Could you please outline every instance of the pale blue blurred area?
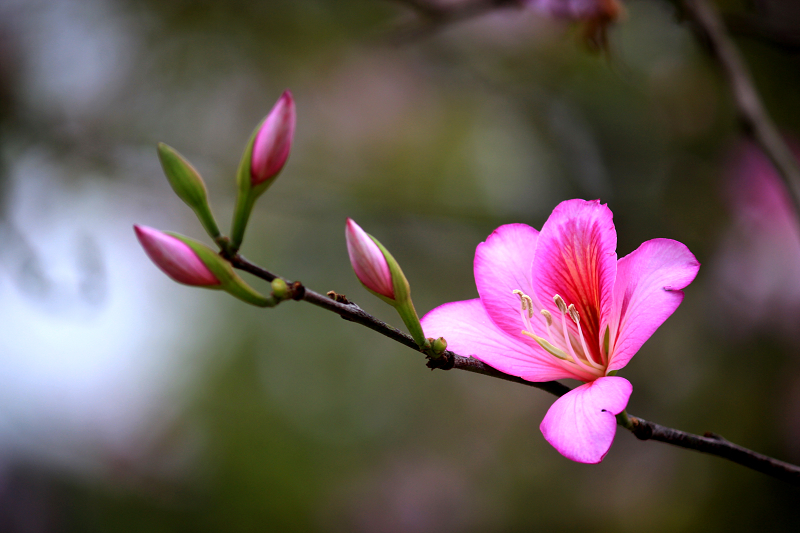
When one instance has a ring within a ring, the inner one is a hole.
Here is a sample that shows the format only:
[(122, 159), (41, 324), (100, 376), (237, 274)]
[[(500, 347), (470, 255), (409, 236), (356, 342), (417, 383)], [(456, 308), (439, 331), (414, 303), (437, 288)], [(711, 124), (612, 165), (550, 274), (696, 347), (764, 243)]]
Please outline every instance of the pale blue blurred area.
[[(235, 200), (234, 173), (247, 138), (284, 89), (291, 89), (298, 107), (297, 134), (288, 165), (254, 211), (242, 251), (250, 260), (320, 292), (341, 292), (378, 317), (400, 326), (391, 309), (361, 288), (350, 268), (344, 242), (344, 221), (349, 215), (391, 250), (408, 276), (420, 314), (444, 302), (477, 297), (471, 270), (475, 246), (502, 223), (523, 222), (539, 228), (555, 205), (569, 197), (602, 198), (615, 214), (621, 256), (651, 237), (684, 241), (704, 265), (681, 306), (622, 373), (635, 385), (629, 412), (688, 432), (710, 431), (784, 460), (800, 463), (800, 368), (796, 336), (737, 322), (723, 309), (712, 267), (723, 235), (734, 226), (721, 192), (726, 152), (739, 135), (727, 91), (697, 45), (662, 1), (626, 2), (627, 18), (612, 30), (608, 56), (588, 54), (574, 29), (526, 10), (503, 10), (400, 45), (391, 39), (397, 23), (414, 18), (398, 2), (378, 1), (153, 2), (146, 0), (1, 0), (0, 5), (0, 385), (0, 532), (191, 531), (455, 532), (553, 530), (618, 531), (793, 531), (797, 491), (726, 461), (652, 442), (641, 443), (622, 430), (602, 465), (571, 464), (545, 443), (537, 427), (553, 398), (537, 390), (456, 371), (429, 371), (421, 355), (306, 303), (286, 302), (276, 309), (254, 309), (224, 293), (175, 285), (150, 263), (133, 236), (134, 222), (208, 241), (189, 209), (174, 196), (159, 167), (154, 144), (163, 140), (186, 156), (204, 176), (221, 227), (227, 229)], [(743, 39), (741, 43), (770, 109), (787, 133), (799, 125), (797, 56)], [(247, 278), (261, 292), (267, 284)]]

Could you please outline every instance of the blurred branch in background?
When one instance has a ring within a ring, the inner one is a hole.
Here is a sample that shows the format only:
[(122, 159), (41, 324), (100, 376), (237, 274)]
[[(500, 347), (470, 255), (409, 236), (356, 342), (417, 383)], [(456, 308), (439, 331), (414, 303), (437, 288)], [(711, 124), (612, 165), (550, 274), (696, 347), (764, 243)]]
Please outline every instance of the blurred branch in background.
[[(721, 457), (746, 467), (800, 487), (800, 467), (758, 453), (730, 442), (718, 435), (707, 433), (703, 437), (630, 416), (630, 422), (627, 426), (621, 422), (622, 426), (630, 430), (639, 440), (655, 440)], [(305, 301), (322, 308), (336, 313), (346, 320), (358, 323), (419, 352), (419, 347), (411, 336), (379, 320), (345, 298), (334, 293), (324, 296), (304, 287), (301, 282), (285, 280), (292, 292), (292, 299)], [(556, 381), (544, 382), (533, 382), (501, 372), (471, 357), (465, 357), (448, 351), (435, 359), (429, 358), (428, 365), (431, 369), (438, 368), (446, 370), (455, 368), (537, 388), (559, 397), (569, 392), (570, 388)], [(238, 254), (229, 258), (234, 266), (269, 282), (280, 277), (248, 261)]]
[(443, 5), (427, 0), (391, 0), (396, 3), (402, 4), (414, 10), (417, 15), (413, 21), (398, 25), (391, 39), (397, 42), (407, 42), (428, 35), (450, 24), (456, 23), (480, 16), (499, 9), (521, 8), (524, 0), (470, 0), (448, 5)]
[(736, 46), (729, 35), (721, 17), (713, 5), (706, 0), (670, 0), (692, 24), (693, 31), (719, 65), (732, 91), (739, 118), (746, 133), (756, 141), (772, 162), (786, 186), (794, 207), (796, 221), (800, 224), (800, 173), (800, 167), (779, 132), (764, 106), (742, 57)]
[[(706, 0), (667, 0), (678, 8), (679, 16), (690, 21), (692, 29), (699, 41), (703, 43), (722, 71), (732, 92), (739, 119), (746, 134), (754, 139), (769, 157), (788, 189), (798, 223), (800, 222), (800, 186), (800, 167), (794, 158), (764, 106), (747, 67), (730, 35), (722, 18), (713, 5)], [(417, 14), (417, 20), (405, 26), (401, 26), (394, 37), (399, 43), (421, 37), (439, 29), (446, 25), (486, 14), (497, 9), (513, 7), (522, 8), (522, 0), (476, 0), (444, 5), (424, 0), (393, 0), (412, 8)], [(780, 34), (762, 24), (750, 23), (748, 19), (742, 17), (733, 19), (734, 29), (755, 35), (770, 42), (783, 46), (797, 47), (800, 43), (796, 34)]]
[(784, 51), (792, 53), (800, 53), (800, 32), (790, 27), (784, 27), (765, 17), (756, 15), (729, 14), (723, 17), (726, 26), (731, 34), (738, 36), (750, 38)]

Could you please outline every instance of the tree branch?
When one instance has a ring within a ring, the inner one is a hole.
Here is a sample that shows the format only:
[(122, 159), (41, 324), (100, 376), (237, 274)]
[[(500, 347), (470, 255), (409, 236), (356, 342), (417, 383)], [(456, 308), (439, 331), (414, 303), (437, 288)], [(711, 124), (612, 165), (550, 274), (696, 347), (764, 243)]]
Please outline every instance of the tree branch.
[(692, 29), (699, 40), (706, 45), (708, 51), (723, 73), (732, 92), (739, 119), (746, 133), (756, 141), (771, 161), (786, 187), (795, 212), (795, 221), (800, 226), (800, 166), (763, 105), (743, 58), (727, 31), (720, 15), (712, 4), (705, 0), (669, 0), (676, 5), (692, 24)]
[[(630, 431), (640, 440), (654, 440), (718, 456), (759, 472), (784, 481), (800, 487), (800, 467), (777, 460), (732, 443), (717, 435), (707, 433), (705, 437), (662, 426), (633, 416), (628, 416), (631, 423)], [(409, 335), (374, 317), (344, 297), (332, 292), (325, 296), (306, 288), (299, 282), (293, 282), (282, 278), (290, 288), (292, 299), (305, 301), (335, 313), (345, 319), (365, 326), (420, 353), (419, 347)], [(473, 358), (462, 356), (447, 350), (441, 357), (445, 364), (432, 359), (428, 364), (431, 368), (449, 369), (453, 368), (484, 375), (540, 389), (559, 397), (569, 392), (570, 388), (556, 381), (544, 382), (531, 382), (499, 371)], [(254, 264), (238, 254), (228, 258), (233, 266), (269, 282), (280, 277)]]
[(718, 435), (711, 433), (700, 436), (684, 432), (631, 416), (630, 419), (633, 424), (632, 432), (639, 440), (654, 440), (724, 458), (759, 472), (784, 481), (796, 486), (800, 486), (800, 467), (771, 458), (730, 442)]

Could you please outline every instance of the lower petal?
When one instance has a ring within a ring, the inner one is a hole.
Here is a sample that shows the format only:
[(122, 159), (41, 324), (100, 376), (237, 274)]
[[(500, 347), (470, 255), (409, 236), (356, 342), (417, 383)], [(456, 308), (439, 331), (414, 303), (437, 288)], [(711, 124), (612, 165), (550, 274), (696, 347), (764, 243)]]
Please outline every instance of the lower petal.
[(572, 373), (562, 367), (541, 349), (534, 348), (522, 341), (512, 337), (500, 329), (489, 316), (480, 300), (475, 299), (444, 304), (432, 310), (422, 318), (421, 323), (426, 337), (444, 337), (448, 344), (448, 349), (462, 356), (472, 356), (505, 373), (531, 381), (540, 382), (574, 377)]
[(620, 413), (625, 409), (632, 390), (632, 385), (626, 379), (619, 377), (604, 377), (577, 387), (557, 400), (550, 408), (540, 426), (545, 439), (561, 454), (574, 461), (584, 463), (599, 463), (606, 455), (613, 441), (617, 425), (615, 415)]

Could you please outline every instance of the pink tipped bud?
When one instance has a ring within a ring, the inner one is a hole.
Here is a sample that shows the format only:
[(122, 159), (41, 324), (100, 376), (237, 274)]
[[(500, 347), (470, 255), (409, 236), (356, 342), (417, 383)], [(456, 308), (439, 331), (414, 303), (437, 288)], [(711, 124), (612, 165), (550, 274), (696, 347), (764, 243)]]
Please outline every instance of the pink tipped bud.
[(256, 186), (276, 176), (284, 166), (289, 154), (294, 135), (296, 119), (295, 105), (291, 93), (287, 90), (282, 95), (263, 122), (255, 138), (252, 150), (250, 170), (251, 176), (251, 185)]
[(349, 217), (346, 224), (346, 239), (348, 252), (351, 264), (358, 278), (365, 287), (374, 292), (390, 299), (395, 299), (394, 289), (391, 272), (385, 256), (370, 236)]
[(153, 228), (135, 225), (134, 227), (137, 237), (149, 258), (164, 272), (175, 281), (188, 285), (197, 286), (205, 286), (220, 285), (221, 281), (216, 277), (189, 246), (180, 240)]

